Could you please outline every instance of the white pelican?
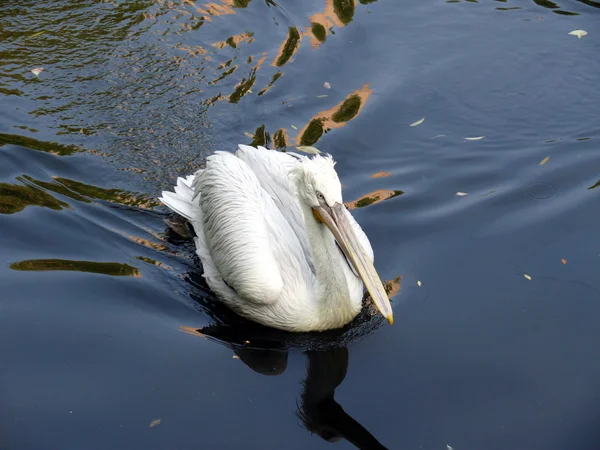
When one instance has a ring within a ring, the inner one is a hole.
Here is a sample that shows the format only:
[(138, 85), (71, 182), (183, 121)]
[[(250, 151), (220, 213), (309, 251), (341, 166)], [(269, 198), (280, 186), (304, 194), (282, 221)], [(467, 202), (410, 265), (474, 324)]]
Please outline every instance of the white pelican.
[(309, 157), (240, 145), (237, 153), (217, 152), (207, 158), (206, 167), (185, 178), (178, 178), (175, 192), (163, 192), (160, 199), (165, 205), (191, 222), (196, 234), (195, 243), (208, 285), (227, 306), (244, 317), (267, 326), (295, 332), (318, 331), (343, 327), (360, 312), (363, 295), (363, 282), (380, 312), (393, 324), (393, 315), (391, 305), (373, 265), (373, 251), (367, 237), (343, 204), (340, 182), (331, 155)]

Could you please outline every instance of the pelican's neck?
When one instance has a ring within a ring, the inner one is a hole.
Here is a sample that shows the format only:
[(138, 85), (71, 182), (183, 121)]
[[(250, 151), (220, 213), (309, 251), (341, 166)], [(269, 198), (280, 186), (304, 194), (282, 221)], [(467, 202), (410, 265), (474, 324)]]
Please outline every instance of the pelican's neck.
[(360, 309), (360, 301), (357, 305), (352, 300), (344, 268), (347, 263), (342, 253), (338, 247), (332, 234), (324, 224), (317, 222), (313, 215), (311, 206), (302, 205), (308, 239), (311, 250), (316, 273), (315, 288), (316, 297), (319, 307), (319, 317), (321, 321), (328, 323), (330, 327), (342, 326), (351, 321), (357, 314)]

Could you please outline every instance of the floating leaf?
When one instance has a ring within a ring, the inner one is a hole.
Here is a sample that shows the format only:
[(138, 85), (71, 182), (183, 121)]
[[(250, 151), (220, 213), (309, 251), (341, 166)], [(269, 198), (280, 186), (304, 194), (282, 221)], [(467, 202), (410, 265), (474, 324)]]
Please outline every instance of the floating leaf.
[(566, 265), (567, 264), (567, 260), (564, 258), (561, 259), (562, 264)]
[(45, 69), (41, 68), (36, 68), (30, 71), (36, 76), (37, 76)]
[(422, 282), (419, 280), (418, 279), (417, 284), (419, 287), (422, 286)]
[(291, 128), (295, 130), (297, 130), (297, 127), (295, 125), (291, 125)]
[(580, 39), (584, 36), (588, 34), (585, 30), (576, 29), (578, 30), (574, 30), (568, 33), (569, 35), (573, 35), (578, 37)]
[(322, 95), (318, 95), (317, 98), (324, 98), (329, 96), (326, 94)]
[(532, 280), (532, 277), (530, 275), (526, 274), (524, 274), (524, 277), (528, 280)]
[(156, 419), (154, 420), (150, 423), (149, 428), (152, 428), (157, 426), (161, 423), (161, 419)]
[(455, 194), (457, 196), (467, 196), (468, 194), (469, 193), (461, 192), (460, 191)]
[(548, 156), (544, 158), (540, 163), (540, 165), (544, 165), (545, 164), (549, 161), (550, 157), (551, 156)]
[(463, 139), (470, 141), (475, 141), (483, 139), (486, 136), (480, 136), (478, 137), (466, 137)]
[(424, 117), (419, 120), (409, 125), (412, 127), (418, 126), (419, 125), (423, 123), (425, 119), (425, 117)]
[(317, 147), (309, 146), (297, 146), (296, 148), (300, 151), (311, 154), (319, 154), (322, 152), (316, 148)]
[(330, 89), (331, 88), (331, 84), (328, 82), (326, 82), (325, 81), (324, 86), (326, 89)]

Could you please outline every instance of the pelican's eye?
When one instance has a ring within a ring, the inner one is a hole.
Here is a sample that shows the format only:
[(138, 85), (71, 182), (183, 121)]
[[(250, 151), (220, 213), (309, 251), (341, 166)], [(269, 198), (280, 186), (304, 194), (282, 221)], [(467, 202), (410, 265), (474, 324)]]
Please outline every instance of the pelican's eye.
[(321, 192), (317, 191), (316, 193), (317, 197), (319, 200), (319, 201), (323, 201), (325, 200), (324, 196)]

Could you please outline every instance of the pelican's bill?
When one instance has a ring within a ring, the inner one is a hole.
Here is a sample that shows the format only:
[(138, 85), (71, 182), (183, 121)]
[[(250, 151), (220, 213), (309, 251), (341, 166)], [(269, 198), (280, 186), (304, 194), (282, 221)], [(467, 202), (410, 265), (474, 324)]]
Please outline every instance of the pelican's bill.
[(361, 278), (376, 306), (383, 316), (388, 320), (390, 324), (393, 324), (393, 313), (390, 302), (379, 276), (374, 266), (359, 240), (352, 225), (347, 217), (344, 204), (336, 203), (333, 207), (325, 206), (320, 206), (313, 208), (313, 212), (316, 218), (327, 226), (332, 233), (336, 241), (350, 263)]

